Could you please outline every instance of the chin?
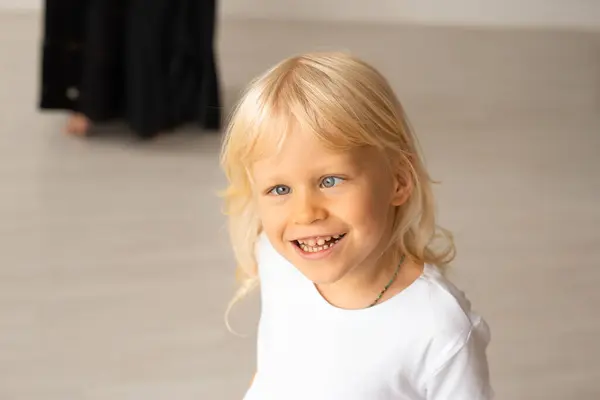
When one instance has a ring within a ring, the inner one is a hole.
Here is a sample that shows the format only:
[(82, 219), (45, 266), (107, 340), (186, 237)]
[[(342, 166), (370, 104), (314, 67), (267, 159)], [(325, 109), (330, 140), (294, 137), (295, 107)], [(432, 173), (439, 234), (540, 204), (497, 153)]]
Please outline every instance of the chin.
[(327, 263), (326, 262), (320, 265), (316, 264), (307, 264), (301, 260), (298, 262), (294, 262), (295, 267), (309, 280), (318, 285), (329, 285), (335, 283), (341, 279), (342, 279), (345, 274), (340, 268)]

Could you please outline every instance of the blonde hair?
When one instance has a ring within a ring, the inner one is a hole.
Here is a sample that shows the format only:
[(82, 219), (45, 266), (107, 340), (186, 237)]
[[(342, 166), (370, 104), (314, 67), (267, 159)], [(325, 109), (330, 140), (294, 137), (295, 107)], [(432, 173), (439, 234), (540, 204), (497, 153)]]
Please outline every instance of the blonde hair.
[(413, 191), (405, 204), (398, 208), (390, 246), (413, 260), (444, 267), (454, 258), (455, 250), (452, 237), (449, 232), (436, 226), (434, 199), (430, 179), (418, 151), (418, 145), (401, 104), (386, 79), (374, 68), (360, 59), (345, 53), (326, 52), (304, 54), (284, 60), (253, 81), (249, 86), (234, 112), (223, 143), (221, 160), (229, 185), (225, 193), (225, 212), (229, 218), (229, 232), (238, 267), (236, 275), (241, 284), (228, 309), (258, 284), (257, 265), (254, 249), (261, 231), (261, 224), (253, 200), (251, 176), (249, 170), (253, 162), (273, 148), (272, 143), (280, 146), (295, 125), (312, 132), (325, 144), (332, 148), (343, 150), (364, 146), (372, 146), (382, 151), (391, 163), (407, 170), (412, 180)]

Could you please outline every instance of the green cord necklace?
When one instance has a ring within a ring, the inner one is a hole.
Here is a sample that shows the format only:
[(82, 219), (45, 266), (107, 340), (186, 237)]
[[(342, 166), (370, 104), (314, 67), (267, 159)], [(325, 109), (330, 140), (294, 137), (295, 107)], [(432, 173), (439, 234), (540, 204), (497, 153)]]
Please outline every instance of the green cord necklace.
[(401, 259), (400, 260), (392, 277), (388, 283), (380, 293), (373, 303), (368, 307), (366, 308), (369, 308), (375, 306), (386, 292), (395, 280), (396, 279), (399, 272), (400, 268), (403, 263), (405, 259), (405, 255), (402, 255)]

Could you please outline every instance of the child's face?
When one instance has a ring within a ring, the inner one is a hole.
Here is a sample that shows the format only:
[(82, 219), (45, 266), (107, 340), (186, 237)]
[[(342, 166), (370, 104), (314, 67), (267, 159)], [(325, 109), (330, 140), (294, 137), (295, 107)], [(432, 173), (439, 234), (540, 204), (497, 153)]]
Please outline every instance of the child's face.
[(320, 284), (334, 283), (356, 268), (375, 266), (390, 238), (395, 207), (406, 201), (404, 191), (388, 167), (381, 153), (374, 149), (357, 149), (352, 152), (341, 153), (332, 151), (323, 146), (313, 134), (302, 132), (295, 132), (287, 138), (281, 151), (275, 155), (255, 162), (251, 171), (254, 182), (255, 199), (264, 231), (277, 251), (294, 265), (313, 282)]

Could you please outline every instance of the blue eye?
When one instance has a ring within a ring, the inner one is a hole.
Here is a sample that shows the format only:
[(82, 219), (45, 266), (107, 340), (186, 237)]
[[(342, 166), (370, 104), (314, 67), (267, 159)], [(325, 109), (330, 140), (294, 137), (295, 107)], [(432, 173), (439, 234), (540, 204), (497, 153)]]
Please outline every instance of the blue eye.
[(274, 187), (268, 192), (268, 194), (278, 196), (290, 194), (291, 190), (288, 186), (282, 185), (278, 185)]
[(326, 188), (330, 188), (335, 186), (344, 181), (344, 179), (342, 178), (337, 177), (333, 176), (329, 176), (324, 178), (321, 183), (321, 187)]

